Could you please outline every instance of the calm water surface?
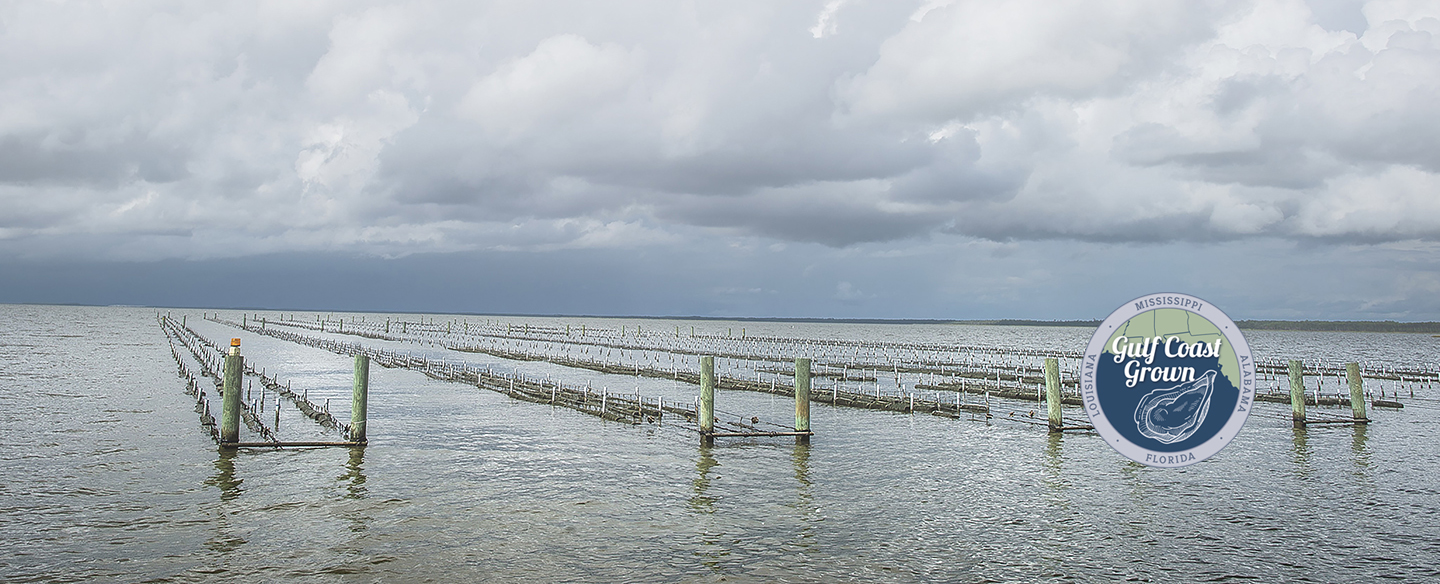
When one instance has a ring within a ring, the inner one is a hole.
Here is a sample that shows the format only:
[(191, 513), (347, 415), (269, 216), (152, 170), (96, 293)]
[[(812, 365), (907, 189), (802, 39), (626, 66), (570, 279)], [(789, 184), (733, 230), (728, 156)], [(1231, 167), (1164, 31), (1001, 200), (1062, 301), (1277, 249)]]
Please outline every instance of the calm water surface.
[[(1237, 440), (1213, 459), (1182, 470), (1151, 469), (1128, 462), (1091, 435), (1048, 436), (1043, 429), (1005, 420), (963, 420), (813, 406), (814, 441), (809, 449), (774, 440), (729, 441), (704, 450), (685, 428), (622, 425), (429, 378), (412, 371), (372, 368), (369, 448), (221, 452), (202, 430), (151, 309), (0, 305), (0, 578), (8, 582), (51, 581), (685, 581), (689, 582), (864, 581), (1032, 582), (1037, 581), (1435, 581), (1440, 578), (1440, 427), (1435, 389), (1422, 387), (1403, 411), (1378, 411), (1371, 427), (1289, 428), (1288, 406), (1262, 404)], [(1076, 349), (1089, 337), (1084, 329), (644, 321), (649, 326), (745, 327), (753, 334), (959, 342), (1022, 338), (1036, 346)], [(347, 416), (348, 358), (202, 321), (187, 311), (190, 326), (214, 340), (242, 335), (247, 357)], [(1440, 340), (1427, 335), (1268, 333), (1247, 334), (1258, 355), (1435, 364)], [(573, 382), (686, 400), (694, 387), (525, 364)], [(793, 415), (793, 402), (766, 395), (722, 391), (719, 410), (783, 422)], [(284, 419), (282, 437), (335, 439), (307, 422)], [(465, 355), (474, 364), (508, 365), (483, 356)], [(622, 322), (591, 318), (592, 327)]]

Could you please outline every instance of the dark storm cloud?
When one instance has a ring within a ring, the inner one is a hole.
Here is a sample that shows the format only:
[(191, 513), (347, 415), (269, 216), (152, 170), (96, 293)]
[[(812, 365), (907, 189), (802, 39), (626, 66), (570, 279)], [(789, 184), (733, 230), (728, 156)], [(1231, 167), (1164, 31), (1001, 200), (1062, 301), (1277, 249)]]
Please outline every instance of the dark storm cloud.
[(733, 197), (688, 197), (672, 202), (658, 213), (660, 218), (699, 226), (732, 228), (748, 234), (782, 240), (816, 242), (831, 246), (843, 246), (857, 243), (901, 239), (925, 232), (944, 219), (895, 205), (879, 204), (862, 188), (851, 185), (814, 184), (776, 190), (763, 190), (747, 196)]

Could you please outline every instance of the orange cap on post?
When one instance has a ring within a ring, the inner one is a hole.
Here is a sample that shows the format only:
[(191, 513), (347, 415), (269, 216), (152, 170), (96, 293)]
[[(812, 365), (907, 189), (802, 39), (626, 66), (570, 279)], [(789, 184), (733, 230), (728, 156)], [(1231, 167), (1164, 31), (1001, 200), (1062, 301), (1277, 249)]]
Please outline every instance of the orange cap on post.
[(241, 344), (241, 339), (239, 338), (232, 338), (230, 344), (233, 347), (239, 347)]

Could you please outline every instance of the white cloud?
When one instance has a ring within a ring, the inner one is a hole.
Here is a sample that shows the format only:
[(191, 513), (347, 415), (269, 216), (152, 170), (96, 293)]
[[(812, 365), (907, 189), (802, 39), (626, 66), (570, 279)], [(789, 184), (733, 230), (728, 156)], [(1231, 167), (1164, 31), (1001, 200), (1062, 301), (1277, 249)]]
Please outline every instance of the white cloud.
[(1188, 41), (1198, 40), (1205, 31), (1204, 15), (1191, 8), (1192, 3), (1133, 0), (1090, 2), (1074, 0), (1032, 0), (1003, 2), (960, 2), (944, 7), (931, 7), (922, 18), (913, 20), (879, 46), (879, 61), (841, 90), (848, 108), (856, 114), (940, 117), (965, 117), (986, 113), (1013, 111), (1034, 95), (1058, 95), (1082, 98), (1117, 90)]
[(1366, 176), (1347, 175), (1333, 180), (1310, 202), (1302, 207), (1295, 218), (1294, 232), (1315, 236), (1354, 236), (1384, 240), (1404, 238), (1440, 239), (1440, 227), (1434, 219), (1440, 216), (1440, 176), (1409, 167), (1391, 166), (1374, 175)]
[(829, 35), (835, 34), (838, 30), (838, 23), (836, 19), (836, 15), (840, 8), (845, 4), (845, 0), (829, 0), (819, 14), (816, 23), (808, 30), (814, 38), (819, 39)]
[(482, 127), (504, 139), (513, 139), (531, 132), (546, 133), (565, 130), (556, 126), (579, 123), (605, 109), (606, 102), (622, 96), (639, 78), (643, 64), (642, 57), (614, 43), (597, 46), (574, 34), (562, 34), (545, 39), (529, 54), (504, 64), (495, 72), (476, 81), (457, 107), (461, 117), (478, 122)]
[(403, 96), (387, 90), (378, 90), (369, 95), (365, 106), (357, 117), (346, 116), (316, 125), (307, 132), (301, 143), (303, 150), (298, 154), (295, 164), (295, 175), (308, 187), (313, 185), (344, 192), (357, 192), (365, 188), (377, 169), (378, 157), (394, 135), (418, 121), (418, 115)]
[[(1440, 238), (1440, 216), (1433, 203), (1440, 167), (1440, 10), (1433, 2), (1373, 1), (1352, 12), (1296, 0), (1162, 1), (919, 0), (907, 3), (737, 2), (699, 7), (668, 2), (508, 4), (428, 1), (391, 5), (356, 3), (157, 5), (12, 3), (0, 8), (0, 52), (21, 57), (0, 62), (0, 254), (56, 254), (81, 257), (196, 257), (307, 250), (349, 250), (390, 255), (460, 249), (565, 249), (672, 245), (696, 232), (841, 247), (875, 241), (923, 241), (940, 233), (1007, 242), (1050, 239), (1140, 243), (1258, 238), (1369, 242)], [(101, 245), (76, 234), (105, 234)]]

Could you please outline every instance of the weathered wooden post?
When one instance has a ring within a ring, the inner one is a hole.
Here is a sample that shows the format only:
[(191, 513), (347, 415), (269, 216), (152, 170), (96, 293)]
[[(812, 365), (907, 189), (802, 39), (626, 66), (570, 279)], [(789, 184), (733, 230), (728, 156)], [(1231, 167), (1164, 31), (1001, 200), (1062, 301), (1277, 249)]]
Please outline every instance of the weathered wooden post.
[[(796, 358), (795, 363), (794, 394), (795, 400), (795, 432), (810, 432), (811, 358)], [(810, 444), (810, 435), (796, 435), (796, 444)]]
[(700, 361), (701, 367), (701, 389), (698, 413), (702, 446), (711, 446), (714, 442), (714, 393), (715, 389), (714, 356), (702, 356)]
[(1368, 423), (1363, 391), (1363, 378), (1357, 363), (1351, 362), (1346, 364), (1346, 376), (1349, 390), (1353, 416), (1356, 423)]
[(243, 358), (240, 354), (240, 346), (241, 342), (239, 338), (232, 338), (230, 351), (225, 357), (223, 368), (222, 407), (220, 438), (221, 443), (235, 443), (239, 441), (239, 426), (242, 390), (241, 385), (244, 367)]
[(1306, 410), (1305, 395), (1303, 383), (1303, 366), (1300, 360), (1288, 360), (1288, 373), (1289, 377), (1293, 427), (1303, 429), (1306, 425)]
[(354, 361), (353, 384), (351, 414), (351, 441), (361, 443), (367, 443), (368, 374), (370, 359), (368, 355), (356, 354)]
[(1061, 407), (1063, 402), (1060, 393), (1060, 384), (1058, 359), (1050, 357), (1044, 360), (1044, 372), (1049, 432), (1054, 433), (1062, 432), (1063, 422)]

